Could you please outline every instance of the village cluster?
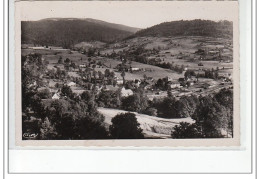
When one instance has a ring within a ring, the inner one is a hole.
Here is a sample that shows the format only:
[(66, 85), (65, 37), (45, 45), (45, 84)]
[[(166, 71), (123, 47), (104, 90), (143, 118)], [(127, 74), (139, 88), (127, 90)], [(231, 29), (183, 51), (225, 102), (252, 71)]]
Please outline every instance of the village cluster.
[[(151, 101), (155, 98), (165, 97), (169, 91), (177, 98), (184, 95), (207, 95), (218, 91), (223, 88), (232, 88), (232, 68), (228, 67), (214, 67), (210, 68), (203, 65), (204, 61), (214, 61), (220, 64), (229, 64), (231, 57), (227, 55), (221, 55), (226, 48), (218, 49), (219, 48), (211, 49), (203, 47), (201, 43), (202, 48), (197, 49), (194, 53), (180, 52), (177, 54), (172, 54), (166, 50), (159, 51), (151, 56), (147, 57), (148, 60), (155, 59), (159, 62), (156, 65), (164, 63), (166, 58), (175, 56), (183, 61), (192, 58), (196, 66), (188, 67), (191, 65), (179, 65), (180, 71), (177, 72), (168, 68), (168, 66), (164, 67), (168, 70), (168, 73), (178, 73), (177, 78), (166, 76), (159, 78), (158, 72), (149, 65), (138, 67), (140, 63), (136, 64), (132, 59), (128, 60), (123, 58), (122, 51), (116, 53), (114, 49), (111, 54), (106, 53), (102, 53), (102, 49), (97, 50), (90, 56), (81, 49), (76, 49), (79, 51), (68, 50), (55, 47), (29, 47), (25, 49), (31, 52), (43, 54), (42, 60), (49, 64), (45, 74), (44, 73), (41, 77), (46, 84), (37, 90), (44, 90), (48, 89), (52, 94), (52, 99), (60, 99), (60, 89), (62, 85), (66, 85), (70, 87), (74, 93), (79, 95), (85, 91), (95, 88), (99, 92), (105, 90), (115, 91), (120, 90), (122, 96), (128, 96), (134, 94), (132, 89), (142, 87)], [(69, 55), (76, 56), (75, 60), (70, 59)], [(52, 54), (43, 55), (47, 51)], [(59, 54), (68, 54), (68, 57), (64, 56)], [(49, 57), (57, 58), (51, 61)], [(120, 50), (121, 46), (115, 46)]]

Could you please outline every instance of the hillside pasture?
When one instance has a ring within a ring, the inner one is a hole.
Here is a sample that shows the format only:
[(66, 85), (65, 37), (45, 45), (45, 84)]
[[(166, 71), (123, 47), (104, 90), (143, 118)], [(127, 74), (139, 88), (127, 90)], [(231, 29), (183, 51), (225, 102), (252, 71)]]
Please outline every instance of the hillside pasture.
[[(128, 72), (124, 73), (126, 74), (125, 79), (127, 80), (142, 79), (144, 75), (144, 74), (148, 77), (152, 77), (157, 80), (157, 79), (166, 77), (167, 76), (171, 78), (176, 79), (183, 77), (183, 75), (172, 71), (173, 70), (166, 69), (151, 65), (141, 63), (132, 61), (130, 65), (134, 68), (144, 69), (144, 71), (134, 72), (132, 73)], [(113, 68), (114, 69), (117, 65), (121, 63), (121, 61), (113, 59), (106, 59), (105, 64), (105, 65), (109, 67), (111, 63), (111, 68)], [(115, 71), (116, 74), (119, 79), (122, 79), (121, 74), (122, 73), (118, 72)]]

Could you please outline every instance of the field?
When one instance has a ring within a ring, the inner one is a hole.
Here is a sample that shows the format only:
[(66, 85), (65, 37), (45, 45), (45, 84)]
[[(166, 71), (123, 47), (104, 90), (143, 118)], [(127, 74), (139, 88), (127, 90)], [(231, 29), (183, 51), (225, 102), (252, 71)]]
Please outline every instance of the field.
[[(188, 68), (193, 70), (217, 68), (222, 69), (223, 67), (227, 69), (233, 69), (233, 62), (232, 39), (227, 39), (219, 38), (187, 36), (188, 37), (140, 37), (116, 43), (111, 45), (107, 48), (103, 50), (101, 50), (101, 54), (110, 54), (114, 51), (116, 53), (129, 50), (131, 47), (135, 47), (142, 46), (146, 49), (150, 50), (155, 49), (159, 49), (159, 55), (152, 55), (148, 58), (159, 58), (165, 62), (169, 62), (179, 66), (183, 65)], [(230, 59), (230, 62), (226, 63), (227, 62), (220, 62), (216, 60), (205, 60), (199, 61), (199, 55), (194, 54), (198, 49), (202, 49), (215, 50), (222, 49), (222, 53), (223, 57), (226, 57)], [(204, 66), (197, 66), (201, 62)], [(230, 71), (232, 75), (232, 70)]]
[[(92, 46), (99, 47), (100, 52), (102, 55), (107, 54), (111, 54), (114, 50), (116, 53), (124, 50), (126, 51), (133, 47), (144, 46), (145, 49), (160, 49), (158, 55), (150, 55), (149, 58), (159, 58), (165, 62), (169, 62), (175, 65), (183, 66), (193, 70), (219, 68), (221, 73), (228, 73), (232, 74), (233, 60), (227, 63), (214, 60), (202, 60), (204, 61), (194, 60), (199, 57), (194, 53), (200, 48), (205, 48), (209, 49), (224, 48), (223, 55), (232, 57), (232, 50), (230, 45), (231, 41), (229, 39), (197, 37), (190, 37), (140, 37), (107, 45), (105, 48), (103, 43), (97, 42), (89, 43), (83, 42), (76, 45), (78, 47), (88, 47)], [(88, 63), (88, 56), (77, 51), (71, 51), (67, 49), (63, 49), (55, 48), (58, 50), (42, 49), (44, 50), (22, 49), (22, 56), (31, 53), (40, 53), (49, 63), (49, 68), (53, 68), (57, 63), (60, 57), (64, 60), (68, 58), (77, 65), (84, 63)], [(140, 72), (131, 73), (127, 72), (125, 78), (126, 80), (143, 79), (144, 74), (149, 77), (153, 77), (154, 79), (163, 78), (167, 76), (173, 79), (177, 79), (183, 77), (183, 75), (173, 71), (155, 66), (131, 61), (131, 67), (136, 68), (145, 69)], [(101, 68), (96, 68), (97, 71), (105, 72), (105, 69), (113, 69), (122, 62), (120, 60), (103, 57), (90, 57), (97, 61), (101, 61), (106, 65)], [(122, 79), (121, 75), (115, 71), (116, 75), (119, 79)], [(198, 66), (200, 61), (204, 66)]]
[[(134, 68), (144, 69), (144, 71), (138, 72), (132, 72), (134, 73), (126, 72), (125, 80), (143, 79), (144, 74), (148, 77), (152, 77), (157, 80), (157, 79), (166, 77), (167, 76), (174, 79), (177, 79), (183, 76), (182, 74), (179, 74), (170, 70), (166, 69), (151, 65), (141, 63), (132, 61), (131, 66)], [(109, 67), (111, 63), (111, 67), (114, 68), (119, 64), (122, 63), (118, 60), (110, 59), (106, 59), (105, 61), (105, 65)], [(120, 73), (115, 72), (118, 78), (121, 79), (122, 79)]]
[[(95, 70), (104, 73), (106, 69), (113, 71), (118, 79), (122, 80), (121, 72), (116, 69), (117, 65), (121, 64), (121, 59), (115, 58), (103, 57), (107, 54), (111, 54), (114, 50), (114, 52), (126, 51), (133, 47), (143, 46), (146, 49), (159, 49), (158, 54), (157, 55), (151, 54), (147, 58), (160, 58), (164, 62), (169, 62), (174, 65), (183, 66), (188, 69), (191, 69), (196, 71), (205, 69), (209, 70), (219, 68), (218, 75), (233, 74), (233, 61), (227, 62), (212, 60), (205, 60), (201, 61), (195, 60), (198, 56), (194, 53), (200, 48), (209, 48), (213, 49), (218, 48), (224, 48), (223, 53), (232, 57), (232, 47), (230, 39), (209, 38), (201, 37), (138, 37), (136, 38), (107, 45), (97, 42), (90, 43), (84, 42), (77, 44), (78, 49), (81, 47), (86, 48), (94, 46), (99, 48), (101, 56), (94, 56), (90, 58), (97, 63), (102, 62), (103, 66), (96, 65)], [(72, 51), (68, 49), (61, 49), (57, 47), (50, 49), (35, 50), (30, 48), (22, 49), (22, 54), (25, 55), (31, 53), (38, 53), (42, 54), (44, 59), (48, 62), (48, 69), (52, 69), (59, 65), (61, 69), (65, 69), (63, 65), (57, 64), (60, 57), (63, 61), (67, 58), (77, 65), (88, 64), (88, 56), (77, 51)], [(125, 79), (128, 80), (143, 79), (145, 74), (148, 77), (152, 77), (155, 81), (161, 78), (169, 77), (176, 81), (180, 78), (184, 78), (184, 73), (180, 74), (169, 69), (161, 68), (157, 66), (131, 61), (127, 61), (127, 65), (131, 65), (133, 69), (138, 67), (141, 71), (125, 72)], [(188, 95), (195, 94), (200, 95), (209, 94), (214, 91), (216, 91), (224, 87), (230, 87), (230, 84), (221, 85), (222, 81), (220, 80), (206, 79), (200, 78), (198, 83), (184, 90), (176, 89), (172, 89), (172, 94), (177, 98), (183, 95)], [(167, 96), (167, 91), (160, 91), (160, 94), (156, 94), (157, 91), (146, 91), (147, 95), (149, 99), (165, 97)], [(78, 73), (74, 71), (69, 71), (67, 75), (80, 78)], [(210, 85), (210, 89), (204, 89), (204, 84)], [(200, 61), (204, 65), (202, 66), (197, 65)], [(81, 89), (75, 91), (81, 93)]]
[[(171, 132), (174, 126), (179, 125), (180, 122), (194, 123), (195, 121), (190, 118), (169, 119), (160, 118), (158, 117), (150, 116), (133, 112), (136, 116), (141, 128), (142, 128), (146, 138), (170, 138)], [(126, 113), (127, 111), (115, 109), (102, 108), (98, 108), (98, 111), (104, 115), (105, 117), (105, 122), (108, 126), (112, 124), (111, 119), (116, 115), (120, 113)]]
[[(25, 55), (31, 53), (39, 53), (43, 55), (43, 58), (49, 62), (48, 67), (50, 69), (54, 68), (54, 66), (58, 64), (58, 61), (61, 56), (64, 61), (68, 57), (74, 64), (79, 65), (83, 63), (88, 63), (88, 58), (87, 56), (76, 51), (73, 51), (71, 54), (67, 51), (60, 51), (60, 53), (56, 55), (53, 55), (57, 52), (50, 50), (41, 50), (23, 49), (21, 54)], [(134, 68), (142, 68), (146, 71), (139, 72), (129, 73), (131, 72), (126, 72), (125, 80), (143, 79), (144, 74), (149, 77), (153, 77), (154, 79), (163, 78), (167, 76), (171, 78), (173, 78), (177, 79), (183, 76), (181, 75), (183, 74), (179, 74), (167, 69), (165, 69), (155, 66), (136, 62), (132, 62), (131, 66)], [(106, 69), (114, 69), (117, 65), (121, 63), (120, 61), (116, 59), (106, 58), (104, 57), (100, 58), (92, 57), (92, 59), (97, 60), (103, 61), (106, 67), (102, 68), (96, 68), (96, 71), (99, 71), (104, 72), (105, 70)], [(122, 79), (121, 74), (121, 73), (115, 71), (116, 76), (120, 79)], [(73, 76), (78, 76), (74, 73), (69, 75)], [(82, 62), (81, 60), (82, 57)]]

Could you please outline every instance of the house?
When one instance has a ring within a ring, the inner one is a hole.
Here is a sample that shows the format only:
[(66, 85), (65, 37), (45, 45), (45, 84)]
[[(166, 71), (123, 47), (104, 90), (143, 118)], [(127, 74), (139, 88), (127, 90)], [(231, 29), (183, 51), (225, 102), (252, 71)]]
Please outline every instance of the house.
[(186, 80), (183, 78), (179, 78), (178, 81), (180, 82), (184, 82)]
[(180, 83), (181, 82), (179, 82), (176, 80), (169, 82), (168, 85), (171, 89), (177, 88), (181, 88), (182, 87)]
[(126, 97), (132, 95), (133, 95), (133, 91), (130, 89), (125, 89), (124, 86), (121, 90), (121, 95), (122, 97)]
[(171, 80), (172, 82), (172, 78), (171, 78), (167, 76), (166, 78), (165, 76), (166, 81), (170, 82)]
[(152, 89), (153, 87), (153, 86), (149, 84), (150, 85), (147, 85), (143, 88), (146, 90), (154, 90)]
[(133, 71), (139, 71), (141, 69), (137, 68), (134, 68), (130, 67), (130, 70)]
[(170, 84), (170, 88), (173, 89), (177, 88), (181, 88), (181, 87), (180, 83), (172, 83), (174, 84)]
[(59, 93), (55, 93), (52, 97), (52, 99), (60, 99), (60, 94)]
[(123, 80), (122, 79), (118, 79), (117, 82), (117, 84), (123, 84)]
[(44, 47), (29, 47), (29, 49), (38, 50), (42, 50), (46, 48)]
[(139, 79), (135, 79), (134, 82), (137, 87), (139, 87), (142, 81)]
[(209, 54), (214, 55), (221, 53), (217, 50), (211, 50), (210, 49)]
[(232, 75), (229, 73), (219, 73), (219, 74), (218, 78), (221, 79), (223, 79), (225, 81), (232, 80)]
[(86, 65), (84, 64), (79, 65), (80, 68), (86, 68)]
[(72, 82), (68, 82), (66, 85), (70, 87), (75, 86), (76, 86), (76, 83)]
[(119, 88), (112, 85), (106, 85), (103, 89), (106, 91), (117, 91), (118, 89)]
[(147, 81), (152, 81), (150, 82), (154, 81), (153, 77), (147, 77)]
[(201, 55), (205, 55), (206, 54), (205, 50), (201, 49), (197, 49), (199, 50), (195, 51), (195, 54)]

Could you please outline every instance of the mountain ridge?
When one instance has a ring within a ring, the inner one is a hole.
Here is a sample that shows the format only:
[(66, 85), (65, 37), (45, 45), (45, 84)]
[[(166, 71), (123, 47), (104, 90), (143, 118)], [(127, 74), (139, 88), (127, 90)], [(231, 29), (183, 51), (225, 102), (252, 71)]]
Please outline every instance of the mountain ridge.
[(139, 29), (123, 25), (110, 23), (103, 21), (87, 18), (88, 19), (68, 18), (52, 18), (48, 19), (44, 19), (37, 21), (21, 21), (22, 38), (21, 36), (22, 43), (31, 43), (41, 45), (56, 45), (61, 46), (65, 48), (71, 48), (76, 44), (83, 41), (99, 41), (109, 43), (123, 39), (131, 35)]
[(129, 38), (148, 36), (166, 37), (171, 36), (199, 36), (220, 37), (232, 37), (233, 35), (233, 23), (229, 21), (217, 21), (206, 20), (196, 19), (194, 20), (184, 20), (176, 21), (164, 22), (145, 29), (143, 29), (128, 37)]

